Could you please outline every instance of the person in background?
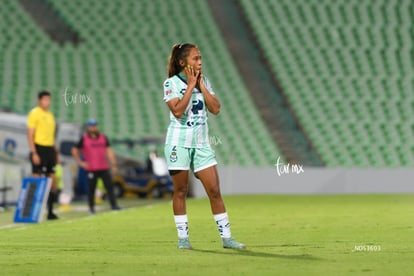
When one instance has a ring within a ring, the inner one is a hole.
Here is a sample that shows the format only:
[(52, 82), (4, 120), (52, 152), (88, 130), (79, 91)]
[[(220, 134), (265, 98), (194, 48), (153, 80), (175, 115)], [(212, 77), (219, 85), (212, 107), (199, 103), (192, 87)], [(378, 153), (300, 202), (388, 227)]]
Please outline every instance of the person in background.
[(58, 190), (57, 195), (57, 202), (60, 206), (60, 210), (65, 211), (69, 211), (71, 210), (70, 203), (70, 196), (69, 196), (65, 193), (64, 192), (64, 180), (63, 168), (62, 164), (58, 158), (55, 168), (55, 178), (57, 185)]
[[(117, 168), (115, 155), (111, 148), (108, 140), (106, 136), (98, 130), (98, 122), (94, 119), (87, 120), (86, 129), (86, 133), (84, 133), (76, 146), (72, 148), (72, 154), (78, 165), (86, 170), (88, 179), (88, 197), (89, 209), (91, 214), (95, 214), (95, 192), (98, 178), (101, 178), (107, 191), (109, 200), (112, 210), (120, 210), (121, 208), (117, 204), (113, 191), (112, 177), (111, 176), (110, 167), (107, 161), (108, 157), (112, 168), (112, 173), (117, 174)], [(81, 160), (79, 152), (81, 149), (84, 159), (85, 160)]]
[(57, 160), (57, 151), (55, 145), (56, 123), (53, 113), (49, 109), (51, 102), (51, 94), (47, 91), (42, 91), (38, 93), (38, 106), (29, 111), (27, 124), (28, 132), (27, 134), (30, 151), (30, 159), (32, 166), (32, 177), (39, 177), (43, 176), (51, 178), (52, 184), (47, 203), (48, 207), (48, 214), (47, 218), (50, 220), (59, 219), (53, 212), (53, 204), (57, 199), (58, 190), (55, 179), (55, 168)]

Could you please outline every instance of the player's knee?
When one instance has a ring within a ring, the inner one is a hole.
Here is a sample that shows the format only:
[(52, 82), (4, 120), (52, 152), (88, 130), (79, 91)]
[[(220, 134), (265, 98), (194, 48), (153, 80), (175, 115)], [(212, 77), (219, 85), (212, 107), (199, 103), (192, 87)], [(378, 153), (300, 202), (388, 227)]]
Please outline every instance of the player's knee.
[(187, 185), (176, 185), (174, 188), (174, 194), (180, 197), (186, 197), (187, 193), (188, 193), (188, 189)]
[(221, 194), (219, 188), (212, 188), (208, 190), (208, 195), (210, 199), (214, 200), (221, 199)]

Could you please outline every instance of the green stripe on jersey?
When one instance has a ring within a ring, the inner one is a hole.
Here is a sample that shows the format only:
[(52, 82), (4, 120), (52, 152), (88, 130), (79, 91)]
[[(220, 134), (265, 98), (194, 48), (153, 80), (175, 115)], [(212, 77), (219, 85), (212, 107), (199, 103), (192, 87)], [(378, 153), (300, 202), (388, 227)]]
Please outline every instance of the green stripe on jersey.
[[(208, 114), (203, 95), (202, 95), (201, 91), (196, 88), (192, 92), (192, 97), (184, 113), (180, 119), (177, 119), (170, 111), (170, 122), (167, 133), (166, 140), (166, 144), (192, 148), (201, 148), (209, 145), (208, 132), (208, 126), (207, 122), (208, 118)], [(164, 101), (167, 102), (172, 99), (177, 98), (181, 99), (186, 91), (187, 87), (185, 80), (177, 75), (167, 79), (164, 83)], [(204, 82), (207, 89), (211, 94), (215, 94), (207, 78), (204, 76)]]

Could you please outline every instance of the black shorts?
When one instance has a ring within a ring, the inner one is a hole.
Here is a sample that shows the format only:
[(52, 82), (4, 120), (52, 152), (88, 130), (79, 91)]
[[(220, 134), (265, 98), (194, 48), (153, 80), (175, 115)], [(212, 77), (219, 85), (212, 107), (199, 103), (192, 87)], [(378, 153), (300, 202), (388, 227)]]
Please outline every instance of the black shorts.
[(45, 146), (35, 145), (37, 154), (38, 154), (40, 159), (40, 164), (36, 166), (33, 162), (32, 157), (32, 153), (30, 153), (30, 159), (32, 166), (32, 173), (35, 174), (47, 175), (48, 174), (54, 174), (55, 172), (56, 160), (56, 155), (55, 148), (52, 146)]

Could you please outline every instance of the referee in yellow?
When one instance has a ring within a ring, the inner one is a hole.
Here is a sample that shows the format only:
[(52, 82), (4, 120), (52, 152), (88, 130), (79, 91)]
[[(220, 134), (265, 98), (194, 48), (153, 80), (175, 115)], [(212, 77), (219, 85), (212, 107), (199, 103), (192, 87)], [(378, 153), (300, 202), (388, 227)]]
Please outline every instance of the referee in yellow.
[(30, 149), (30, 158), (32, 166), (32, 177), (38, 177), (43, 176), (52, 178), (52, 187), (48, 199), (48, 219), (51, 220), (59, 218), (53, 213), (53, 204), (57, 199), (57, 187), (55, 177), (55, 168), (57, 161), (57, 151), (55, 145), (55, 140), (56, 124), (53, 113), (49, 111), (49, 109), (51, 102), (51, 94), (47, 91), (42, 91), (38, 93), (38, 106), (29, 111), (27, 124), (28, 130), (28, 141)]

